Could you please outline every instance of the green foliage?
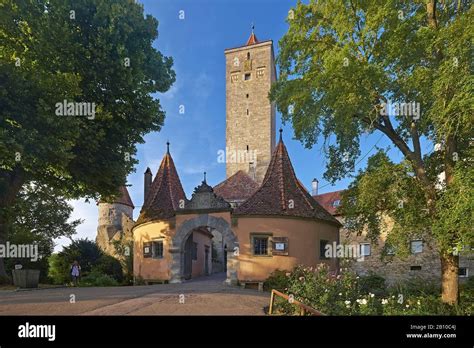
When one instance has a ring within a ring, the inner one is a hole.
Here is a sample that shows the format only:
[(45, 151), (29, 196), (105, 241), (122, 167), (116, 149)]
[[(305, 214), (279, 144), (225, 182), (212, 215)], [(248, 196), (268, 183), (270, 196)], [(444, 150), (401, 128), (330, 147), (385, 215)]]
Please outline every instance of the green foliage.
[[(124, 184), (126, 176), (138, 161), (132, 157), (136, 152), (136, 143), (143, 143), (143, 137), (147, 132), (159, 130), (163, 124), (164, 113), (158, 100), (151, 97), (152, 93), (167, 91), (175, 79), (171, 58), (165, 57), (152, 46), (158, 35), (158, 21), (150, 15), (145, 15), (142, 5), (126, 0), (107, 2), (96, 0), (79, 1), (71, 0), (38, 1), (32, 0), (19, 2), (8, 0), (2, 3), (0, 73), (2, 81), (0, 124), (0, 155), (2, 172), (9, 173), (21, 169), (28, 174), (27, 179), (36, 180), (61, 189), (74, 197), (116, 194), (117, 187)], [(60, 117), (55, 114), (55, 103), (65, 100), (96, 103), (96, 114), (93, 120), (82, 117)], [(15, 161), (15, 152), (21, 153), (21, 162)], [(17, 58), (21, 65), (16, 67)], [(131, 62), (127, 67), (126, 58)]]
[[(283, 272), (279, 271), (270, 277), (269, 282), (274, 282), (278, 280), (277, 286), (286, 294), (293, 295), (295, 299), (327, 315), (472, 315), (474, 311), (474, 291), (467, 289), (463, 289), (459, 305), (451, 306), (443, 303), (438, 295), (440, 289), (431, 284), (424, 284), (420, 281), (410, 281), (395, 287), (386, 288), (384, 279), (375, 273), (361, 278), (352, 271), (345, 269), (340, 275), (333, 275), (325, 265), (321, 265), (317, 268), (298, 266), (291, 272), (286, 272), (283, 279)], [(277, 299), (274, 305), (276, 314), (299, 315), (299, 310), (296, 305), (290, 303), (286, 300)]]
[(264, 283), (264, 290), (270, 291), (273, 289), (283, 292), (288, 285), (288, 282), (287, 271), (277, 269), (277, 270), (273, 271)]
[(83, 277), (82, 277), (79, 283), (80, 286), (88, 287), (95, 286), (118, 286), (119, 284), (116, 279), (115, 280), (112, 276), (105, 274), (104, 274), (97, 270), (95, 270)]
[[(370, 238), (375, 239), (384, 227), (384, 217), (390, 217), (394, 222), (393, 230), (387, 241), (400, 255), (407, 254), (407, 241), (416, 234), (418, 239), (425, 234), (433, 237), (444, 261), (451, 262), (456, 248), (474, 243), (471, 223), (473, 216), (472, 131), (474, 127), (474, 76), (472, 72), (472, 33), (474, 29), (474, 8), (470, 1), (442, 2), (384, 0), (355, 1), (344, 0), (311, 1), (305, 3), (298, 1), (288, 18), (289, 29), (279, 42), (280, 50), (277, 60), (280, 67), (280, 78), (272, 87), (270, 99), (275, 102), (284, 122), (291, 121), (297, 138), (309, 149), (323, 138), (328, 161), (324, 177), (331, 182), (353, 175), (360, 152), (361, 138), (379, 131), (403, 156), (401, 163), (392, 163), (385, 154), (388, 150), (388, 146), (370, 159), (366, 170), (358, 173), (342, 204), (348, 227), (352, 232), (360, 233), (366, 229)], [(420, 114), (386, 113), (381, 112), (384, 103), (419, 103)], [(444, 298), (447, 302), (456, 302), (456, 277), (443, 277), (446, 283)], [(446, 173), (445, 187), (439, 187), (438, 174)], [(435, 4), (431, 16), (428, 10), (431, 2)], [(435, 144), (440, 144), (438, 151), (432, 151)]]
[(92, 272), (101, 273), (107, 275), (111, 277), (119, 283), (123, 281), (123, 275), (122, 266), (120, 262), (115, 258), (109, 255), (102, 255), (99, 260), (97, 264), (92, 267)]
[(109, 276), (117, 282), (121, 282), (123, 279), (122, 267), (120, 262), (111, 256), (104, 254), (95, 242), (85, 239), (80, 239), (72, 242), (69, 246), (64, 247), (62, 251), (56, 254), (51, 255), (49, 259), (49, 276), (55, 284), (63, 284), (67, 283), (71, 280), (70, 269), (74, 261), (78, 261), (81, 267), (81, 277), (86, 277), (89, 273), (102, 274)]
[(63, 197), (59, 196), (57, 191), (44, 185), (38, 184), (28, 184), (21, 190), (15, 203), (10, 209), (15, 211), (15, 218), (9, 232), (9, 236), (8, 241), (13, 244), (36, 244), (41, 258), (34, 262), (29, 259), (19, 258), (5, 259), (5, 269), (9, 275), (16, 264), (21, 264), (24, 269), (40, 269), (40, 282), (44, 283), (48, 282), (48, 257), (52, 252), (54, 248), (54, 239), (61, 237), (71, 237), (75, 232), (77, 226), (82, 220), (69, 221), (73, 208)]
[(359, 281), (360, 289), (360, 293), (365, 294), (373, 293), (379, 297), (386, 294), (387, 288), (385, 283), (385, 279), (381, 276), (372, 272), (365, 276), (361, 276)]
[(124, 275), (123, 279), (123, 283), (129, 285), (133, 285), (133, 244), (133, 240), (126, 240), (122, 237), (118, 240), (113, 240), (113, 245), (117, 256), (122, 266)]

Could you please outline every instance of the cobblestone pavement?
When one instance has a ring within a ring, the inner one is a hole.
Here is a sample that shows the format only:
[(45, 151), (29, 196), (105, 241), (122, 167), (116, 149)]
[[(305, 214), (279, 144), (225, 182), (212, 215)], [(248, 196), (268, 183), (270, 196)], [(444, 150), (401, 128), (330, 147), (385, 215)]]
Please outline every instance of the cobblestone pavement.
[[(227, 286), (223, 283), (225, 276), (221, 274), (206, 277), (202, 277), (179, 284), (170, 284), (143, 286), (113, 287), (61, 288), (21, 291), (0, 291), (0, 315), (264, 315), (263, 308), (269, 304), (270, 293), (264, 293), (253, 290)], [(71, 300), (75, 297), (75, 303)]]

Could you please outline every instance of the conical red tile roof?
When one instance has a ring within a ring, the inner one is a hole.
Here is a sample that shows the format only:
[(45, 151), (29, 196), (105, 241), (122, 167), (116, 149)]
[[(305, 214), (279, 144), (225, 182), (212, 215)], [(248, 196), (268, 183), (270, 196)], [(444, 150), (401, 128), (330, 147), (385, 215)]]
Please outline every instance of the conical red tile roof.
[(186, 199), (184, 191), (171, 155), (168, 150), (163, 159), (156, 175), (152, 183), (146, 200), (143, 206), (138, 219), (137, 224), (153, 220), (162, 219), (168, 219), (174, 216), (176, 211), (179, 207), (180, 201)]
[(300, 183), (296, 176), (286, 148), (281, 137), (281, 129), (280, 131), (280, 140), (274, 152), (261, 187), (247, 200), (234, 210), (234, 214), (239, 215), (257, 215), (261, 216), (268, 215), (300, 217), (327, 221), (339, 225), (341, 225), (335, 218), (319, 205)]
[(119, 189), (119, 194), (116, 199), (111, 200), (105, 199), (101, 199), (100, 198), (99, 203), (103, 203), (120, 204), (126, 205), (131, 207), (134, 208), (134, 206), (126, 186), (120, 186)]

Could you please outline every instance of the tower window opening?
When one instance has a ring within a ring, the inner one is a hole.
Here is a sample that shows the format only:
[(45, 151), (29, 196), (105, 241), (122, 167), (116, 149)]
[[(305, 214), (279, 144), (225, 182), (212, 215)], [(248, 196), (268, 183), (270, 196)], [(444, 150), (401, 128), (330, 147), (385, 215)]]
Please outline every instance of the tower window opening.
[(246, 94), (246, 98), (249, 98), (249, 94)]
[(247, 151), (249, 151), (249, 145), (247, 145), (246, 148)]
[(250, 52), (247, 52), (247, 59), (250, 59)]
[(246, 81), (251, 79), (251, 74), (250, 73), (246, 73), (244, 76), (244, 80)]
[(249, 109), (247, 109), (246, 112), (247, 115), (249, 115)]

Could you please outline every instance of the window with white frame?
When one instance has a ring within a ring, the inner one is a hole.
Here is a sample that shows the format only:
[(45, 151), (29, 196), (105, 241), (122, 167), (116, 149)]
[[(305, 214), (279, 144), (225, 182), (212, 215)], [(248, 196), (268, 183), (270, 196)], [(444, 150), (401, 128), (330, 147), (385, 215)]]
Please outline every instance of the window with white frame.
[(360, 246), (360, 252), (361, 256), (370, 256), (371, 254), (371, 247), (370, 243), (361, 243)]
[(466, 267), (459, 267), (459, 274), (458, 272), (459, 277), (464, 278), (470, 277), (469, 276), (468, 268)]
[(412, 242), (411, 240), (410, 249), (412, 254), (414, 254), (421, 253), (423, 250), (423, 241), (421, 240), (413, 240)]

